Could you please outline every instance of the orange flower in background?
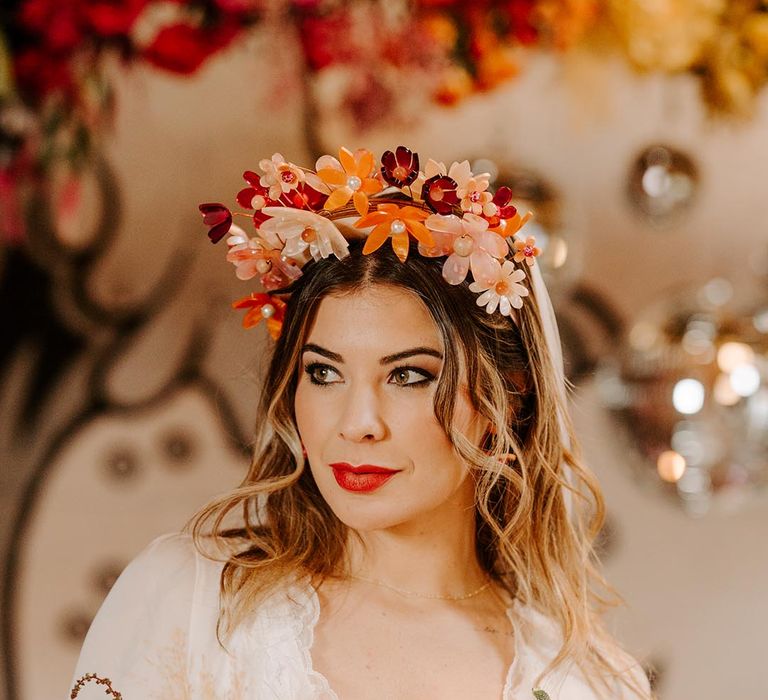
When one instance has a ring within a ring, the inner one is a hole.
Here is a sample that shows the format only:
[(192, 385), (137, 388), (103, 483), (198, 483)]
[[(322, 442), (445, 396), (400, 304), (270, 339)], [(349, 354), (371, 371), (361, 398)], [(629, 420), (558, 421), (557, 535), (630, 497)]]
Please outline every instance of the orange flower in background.
[(554, 47), (559, 50), (566, 50), (574, 45), (584, 37), (595, 25), (600, 20), (601, 4), (596, 0), (539, 0), (534, 12), (535, 22), (540, 26), (546, 27), (547, 36)]
[(478, 61), (476, 82), (479, 89), (484, 90), (492, 89), (502, 83), (515, 77), (521, 72), (519, 52), (513, 46), (500, 44), (491, 47), (480, 56)]
[(473, 92), (473, 82), (470, 73), (463, 67), (456, 65), (449, 65), (441, 72), (440, 79), (434, 93), (434, 98), (437, 103), (446, 106), (451, 106), (456, 104), (468, 96)]
[(325, 210), (332, 211), (345, 205), (352, 199), (356, 210), (362, 216), (368, 215), (368, 196), (379, 192), (384, 188), (381, 182), (375, 175), (379, 170), (371, 151), (364, 149), (357, 150), (354, 154), (343, 146), (339, 152), (339, 159), (327, 155), (319, 158), (316, 165), (318, 178), (331, 192), (324, 206)]
[(391, 236), (393, 251), (402, 262), (406, 261), (409, 249), (409, 233), (425, 246), (430, 247), (434, 245), (432, 235), (423, 222), (430, 213), (412, 206), (399, 207), (395, 204), (379, 204), (377, 211), (361, 217), (353, 226), (360, 228), (375, 226), (368, 236), (363, 249), (363, 254), (369, 254), (381, 247), (387, 238)]

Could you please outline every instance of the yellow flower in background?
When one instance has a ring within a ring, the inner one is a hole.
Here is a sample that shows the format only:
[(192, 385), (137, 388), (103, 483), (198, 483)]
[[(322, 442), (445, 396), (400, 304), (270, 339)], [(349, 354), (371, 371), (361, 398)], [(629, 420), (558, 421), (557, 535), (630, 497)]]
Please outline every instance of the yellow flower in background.
[(721, 17), (726, 7), (726, 0), (657, 0), (650, 2), (643, 0), (610, 0), (607, 4), (608, 20), (614, 27), (630, 61), (637, 67), (646, 70), (680, 71), (689, 69), (701, 59), (707, 44), (716, 38), (720, 30)]
[(761, 59), (768, 59), (768, 14), (764, 13), (751, 13), (746, 19), (743, 26), (743, 35), (746, 42), (749, 46)]
[(9, 97), (14, 89), (14, 85), (10, 60), (4, 34), (0, 31), (0, 98)]

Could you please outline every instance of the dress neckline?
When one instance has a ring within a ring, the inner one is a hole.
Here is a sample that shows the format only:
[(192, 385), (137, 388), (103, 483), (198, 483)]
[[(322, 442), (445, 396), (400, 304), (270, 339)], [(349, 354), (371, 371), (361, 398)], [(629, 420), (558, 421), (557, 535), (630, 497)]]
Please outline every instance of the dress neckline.
[[(321, 610), (319, 596), (316, 590), (307, 580), (296, 584), (295, 588), (302, 593), (308, 604), (308, 615), (305, 628), (306, 633), (303, 637), (302, 652), (304, 659), (304, 665), (313, 683), (323, 693), (322, 700), (341, 700), (325, 676), (314, 668), (311, 651), (314, 643), (315, 629), (319, 619)], [(512, 699), (513, 683), (520, 667), (521, 643), (520, 615), (521, 603), (518, 598), (511, 598), (506, 607), (505, 612), (512, 626), (514, 638), (514, 657), (505, 674), (505, 681), (502, 691), (501, 700)]]

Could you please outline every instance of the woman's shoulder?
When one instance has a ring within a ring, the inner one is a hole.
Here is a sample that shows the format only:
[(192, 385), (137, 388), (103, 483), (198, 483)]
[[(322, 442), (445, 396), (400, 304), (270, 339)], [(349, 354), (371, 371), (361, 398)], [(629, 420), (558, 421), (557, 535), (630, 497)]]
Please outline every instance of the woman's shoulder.
[(242, 548), (239, 541), (202, 536), (196, 541), (190, 533), (175, 531), (162, 534), (152, 539), (135, 557), (125, 569), (139, 570), (145, 574), (159, 574), (170, 575), (197, 572), (202, 568), (213, 569), (221, 569), (231, 556)]
[[(551, 661), (557, 656), (563, 645), (564, 635), (559, 623), (551, 616), (535, 605), (515, 600), (509, 611), (515, 626), (517, 652), (522, 658), (522, 662), (526, 669), (526, 681), (532, 681), (536, 674), (544, 670)], [(542, 684), (543, 689), (547, 690), (551, 699), (560, 698), (595, 698), (594, 693), (582, 670), (573, 663), (566, 662), (547, 676)], [(603, 654), (610, 662), (614, 668), (636, 683), (649, 697), (650, 693), (649, 682), (640, 662), (616, 642), (600, 648)], [(636, 700), (639, 696), (617, 687), (613, 698), (624, 700)]]

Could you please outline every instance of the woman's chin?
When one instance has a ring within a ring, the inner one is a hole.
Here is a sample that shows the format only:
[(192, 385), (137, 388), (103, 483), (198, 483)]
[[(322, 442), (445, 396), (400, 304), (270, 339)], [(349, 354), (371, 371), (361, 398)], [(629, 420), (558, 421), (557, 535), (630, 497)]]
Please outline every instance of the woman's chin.
[(332, 509), (341, 522), (351, 529), (360, 532), (367, 532), (392, 528), (403, 524), (411, 519), (412, 514), (403, 512), (402, 508), (398, 508), (393, 504), (367, 502), (361, 503), (338, 503), (332, 504)]

